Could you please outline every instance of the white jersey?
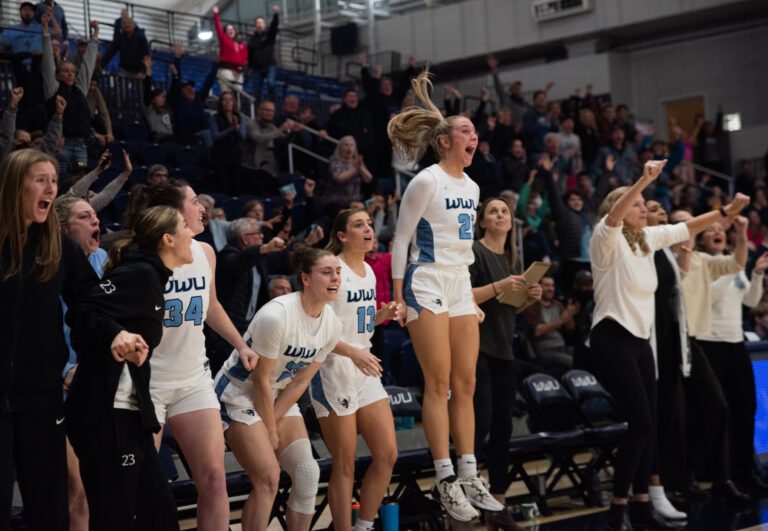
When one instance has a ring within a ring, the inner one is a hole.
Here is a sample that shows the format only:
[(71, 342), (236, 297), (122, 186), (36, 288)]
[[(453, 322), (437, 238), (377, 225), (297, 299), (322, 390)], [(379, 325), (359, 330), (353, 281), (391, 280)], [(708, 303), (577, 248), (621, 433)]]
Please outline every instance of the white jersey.
[[(277, 360), (270, 379), (273, 391), (280, 391), (288, 385), (300, 370), (314, 362), (322, 362), (337, 344), (341, 336), (342, 324), (329, 305), (324, 306), (320, 316), (316, 318), (309, 317), (302, 307), (299, 291), (272, 299), (258, 311), (251, 322), (244, 336), (245, 342), (260, 356)], [(249, 377), (249, 373), (242, 364), (238, 353), (235, 349), (221, 369), (225, 376), (233, 383), (251, 387), (253, 382)]]
[(467, 266), (474, 262), (472, 247), (476, 214), (479, 203), (479, 186), (464, 173), (461, 179), (452, 178), (437, 163), (420, 172), (409, 184), (403, 197), (399, 215), (393, 251), (393, 278), (404, 278), (406, 248), (410, 242), (409, 263), (434, 265), (442, 267)]
[(372, 336), (374, 331), (376, 310), (376, 279), (375, 274), (370, 266), (364, 262), (365, 276), (361, 277), (350, 268), (341, 257), (337, 255), (341, 268), (341, 291), (337, 300), (331, 305), (335, 313), (341, 321), (343, 327), (341, 339), (353, 346), (360, 349), (370, 349)]
[(193, 262), (174, 269), (165, 287), (165, 317), (163, 321), (163, 334), (160, 344), (154, 349), (151, 361), (151, 387), (167, 389), (187, 386), (196, 383), (206, 368), (207, 361), (203, 328), (209, 305), (212, 276), (210, 265), (200, 242), (192, 239)]

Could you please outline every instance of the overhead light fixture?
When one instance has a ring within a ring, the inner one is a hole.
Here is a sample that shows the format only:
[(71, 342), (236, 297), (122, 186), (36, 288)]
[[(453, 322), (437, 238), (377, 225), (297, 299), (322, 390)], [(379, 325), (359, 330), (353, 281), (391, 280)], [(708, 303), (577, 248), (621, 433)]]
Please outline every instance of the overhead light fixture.
[(213, 38), (213, 32), (210, 30), (202, 30), (198, 32), (198, 39), (202, 41), (207, 41)]

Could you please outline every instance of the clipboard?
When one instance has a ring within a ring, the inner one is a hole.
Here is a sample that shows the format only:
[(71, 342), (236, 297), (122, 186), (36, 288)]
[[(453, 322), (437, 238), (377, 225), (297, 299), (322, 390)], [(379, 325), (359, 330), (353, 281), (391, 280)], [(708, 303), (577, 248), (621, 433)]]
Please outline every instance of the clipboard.
[[(551, 267), (552, 264), (538, 261), (532, 263), (529, 268), (522, 274), (528, 284), (538, 283)], [(519, 290), (511, 293), (502, 292), (496, 296), (497, 300), (502, 303), (517, 307), (522, 307), (525, 303), (527, 299), (527, 294), (525, 290)]]

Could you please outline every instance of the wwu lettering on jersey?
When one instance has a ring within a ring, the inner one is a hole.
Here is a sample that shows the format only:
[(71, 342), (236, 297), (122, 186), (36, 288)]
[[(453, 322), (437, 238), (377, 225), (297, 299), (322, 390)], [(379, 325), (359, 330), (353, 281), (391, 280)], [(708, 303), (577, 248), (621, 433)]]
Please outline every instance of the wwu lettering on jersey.
[(347, 302), (352, 303), (375, 300), (376, 295), (375, 288), (369, 289), (359, 289), (355, 291), (347, 291)]
[(447, 209), (469, 209), (476, 210), (477, 208), (474, 199), (470, 198), (449, 198), (445, 197), (445, 204)]
[(164, 293), (181, 293), (191, 291), (201, 291), (206, 289), (206, 276), (201, 276), (182, 280), (169, 279), (165, 287)]
[(289, 344), (284, 352), (284, 356), (288, 357), (299, 358), (305, 359), (314, 357), (317, 353), (319, 349), (315, 348), (311, 349), (306, 347), (294, 347)]

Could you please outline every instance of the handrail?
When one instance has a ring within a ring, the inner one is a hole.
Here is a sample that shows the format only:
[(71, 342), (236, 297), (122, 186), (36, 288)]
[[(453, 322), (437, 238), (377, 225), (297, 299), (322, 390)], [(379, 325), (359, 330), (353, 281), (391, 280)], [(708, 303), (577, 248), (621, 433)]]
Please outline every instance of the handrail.
[(288, 144), (289, 173), (294, 173), (294, 155), (293, 151), (295, 149), (301, 152), (325, 163), (329, 163), (330, 160), (317, 154), (312, 151), (292, 142)]
[(681, 163), (694, 169), (710, 175), (718, 177), (723, 179), (731, 183), (735, 180), (734, 177), (731, 176), (710, 168), (705, 167), (688, 160), (685, 160)]

